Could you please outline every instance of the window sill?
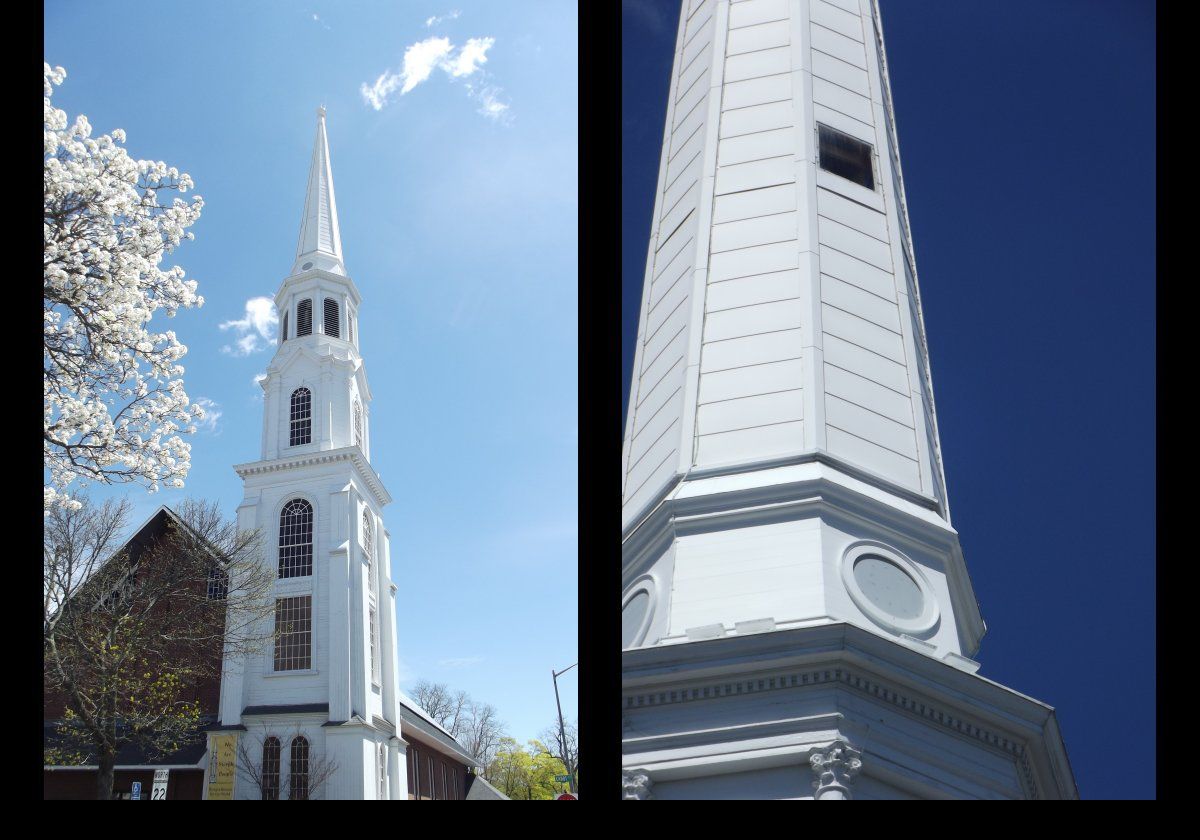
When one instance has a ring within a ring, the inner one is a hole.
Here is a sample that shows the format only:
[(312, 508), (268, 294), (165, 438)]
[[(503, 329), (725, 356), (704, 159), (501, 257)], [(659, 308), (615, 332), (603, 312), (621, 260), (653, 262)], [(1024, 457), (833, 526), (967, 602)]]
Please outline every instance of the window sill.
[(304, 676), (315, 675), (319, 673), (318, 669), (306, 669), (304, 670), (274, 671), (270, 671), (264, 674), (264, 678), (274, 678), (298, 676)]

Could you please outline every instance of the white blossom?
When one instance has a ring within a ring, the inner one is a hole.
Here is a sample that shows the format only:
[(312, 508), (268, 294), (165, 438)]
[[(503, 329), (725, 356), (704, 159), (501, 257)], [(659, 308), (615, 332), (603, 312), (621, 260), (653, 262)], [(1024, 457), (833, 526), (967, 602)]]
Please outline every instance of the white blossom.
[(190, 176), (160, 161), (132, 160), (122, 146), (126, 134), (119, 129), (97, 138), (82, 114), (69, 124), (66, 113), (51, 106), (53, 87), (65, 81), (65, 69), (44, 64), (44, 423), (45, 506), (75, 506), (67, 493), (76, 481), (143, 482), (153, 493), (160, 485), (180, 487), (190, 467), (190, 446), (177, 433), (194, 430), (193, 421), (203, 419), (203, 409), (191, 403), (183, 387), (181, 358), (187, 353), (173, 331), (151, 332), (148, 325), (158, 310), (172, 317), (179, 309), (203, 305), (195, 280), (187, 279), (182, 267), (161, 268), (163, 257), (192, 235), (187, 229), (198, 219), (203, 206), (201, 197), (181, 198), (194, 187)]

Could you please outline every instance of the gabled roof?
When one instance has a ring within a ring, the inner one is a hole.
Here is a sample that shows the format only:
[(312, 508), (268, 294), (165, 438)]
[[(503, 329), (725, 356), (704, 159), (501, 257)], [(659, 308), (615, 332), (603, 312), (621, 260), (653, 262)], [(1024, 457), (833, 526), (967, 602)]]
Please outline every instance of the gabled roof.
[(406, 730), (415, 730), (456, 756), (469, 766), (474, 767), (481, 766), (481, 761), (467, 752), (447, 730), (437, 722), (410, 697), (401, 691), (397, 691), (402, 722), (401, 733), (406, 735)]

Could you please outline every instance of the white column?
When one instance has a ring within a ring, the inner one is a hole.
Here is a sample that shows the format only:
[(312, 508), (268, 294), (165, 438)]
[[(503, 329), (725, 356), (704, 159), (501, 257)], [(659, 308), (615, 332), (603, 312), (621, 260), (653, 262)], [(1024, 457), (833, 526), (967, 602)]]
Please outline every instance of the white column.
[(347, 537), (345, 524), (350, 511), (356, 509), (356, 496), (348, 485), (344, 490), (329, 494), (330, 541), (328, 587), (324, 594), (328, 620), (327, 625), (328, 661), (329, 719), (333, 721), (349, 720), (351, 712), (351, 649), (349, 627), (351, 571), (356, 560), (355, 540)]
[(388, 744), (389, 766), (388, 778), (389, 790), (389, 798), (393, 800), (407, 799), (408, 786), (407, 781), (407, 744), (399, 735), (399, 730), (397, 727), (397, 736), (390, 739)]

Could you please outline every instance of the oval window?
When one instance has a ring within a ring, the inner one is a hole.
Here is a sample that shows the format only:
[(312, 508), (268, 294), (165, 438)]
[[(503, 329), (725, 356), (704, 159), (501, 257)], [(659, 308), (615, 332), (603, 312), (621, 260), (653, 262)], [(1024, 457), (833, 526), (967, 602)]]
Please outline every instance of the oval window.
[(622, 613), (622, 649), (628, 648), (634, 643), (643, 624), (649, 607), (650, 597), (646, 590), (642, 590), (632, 597), (624, 607)]
[(853, 574), (862, 592), (871, 603), (883, 612), (900, 619), (912, 620), (920, 617), (924, 608), (924, 601), (920, 587), (908, 574), (895, 564), (880, 556), (869, 554), (859, 558), (854, 564)]

